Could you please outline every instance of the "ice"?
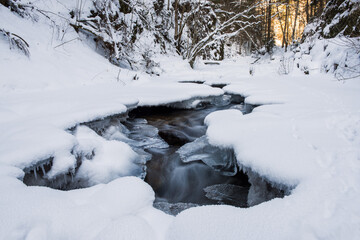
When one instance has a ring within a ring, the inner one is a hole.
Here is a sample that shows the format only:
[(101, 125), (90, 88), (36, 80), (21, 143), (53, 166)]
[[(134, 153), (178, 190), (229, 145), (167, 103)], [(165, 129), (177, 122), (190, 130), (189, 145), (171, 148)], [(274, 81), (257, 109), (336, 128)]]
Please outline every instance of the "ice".
[(190, 203), (184, 203), (180, 202), (176, 203), (171, 203), (164, 201), (154, 202), (154, 207), (165, 212), (165, 213), (176, 216), (177, 215), (181, 212), (185, 210), (190, 208), (199, 206), (198, 204)]
[[(152, 155), (148, 153), (144, 150), (151, 148), (159, 148), (163, 149), (168, 147), (168, 145), (158, 134), (158, 129), (148, 124), (147, 123), (146, 119), (139, 118), (131, 119), (132, 118), (127, 119), (120, 117), (113, 117), (97, 121), (95, 122), (87, 124), (89, 127), (98, 133), (104, 138), (110, 141), (118, 141), (123, 142), (129, 145), (138, 155), (138, 157), (135, 161), (136, 163), (143, 164), (151, 159)], [(143, 179), (145, 177), (145, 173), (141, 175)]]
[(203, 162), (207, 165), (213, 168), (214, 170), (219, 171), (224, 175), (231, 176), (236, 175), (237, 171), (236, 159), (232, 150), (230, 149), (220, 148), (209, 144), (207, 136), (204, 136), (199, 138), (192, 142), (186, 144), (180, 148), (179, 148), (177, 152), (180, 156), (181, 160), (185, 163), (201, 160)]
[(249, 190), (247, 199), (247, 203), (249, 207), (254, 206), (263, 202), (273, 199), (277, 197), (282, 197), (284, 196), (284, 192), (277, 188), (272, 187), (270, 184), (263, 179), (257, 174), (250, 171), (247, 174), (249, 178), (249, 182), (251, 186)]
[[(148, 162), (153, 156), (144, 150), (151, 148), (166, 149), (168, 145), (158, 134), (158, 129), (148, 124), (147, 123), (146, 119), (135, 118), (137, 119), (128, 119), (124, 124), (118, 123), (122, 126), (120, 132), (118, 127), (116, 132), (114, 132), (110, 135), (108, 133), (116, 127), (112, 126), (105, 132), (105, 137), (109, 139), (120, 140), (128, 144), (132, 147), (132, 148), (139, 156), (142, 162)], [(122, 137), (116, 137), (120, 135)]]
[[(168, 104), (166, 105), (172, 108), (185, 109), (201, 109), (211, 104), (218, 106), (224, 106), (229, 105), (232, 99), (231, 95), (218, 94), (220, 95), (211, 96), (211, 97), (194, 98), (187, 100)], [(223, 90), (218, 89), (221, 91)]]
[(245, 108), (244, 104), (238, 104), (236, 105), (235, 105), (231, 107), (230, 108), (230, 109), (234, 109), (238, 110), (242, 112), (245, 112)]
[(126, 141), (130, 141), (129, 137), (128, 139), (129, 131), (122, 123), (118, 122), (116, 125), (112, 125), (106, 129), (102, 136), (107, 139), (109, 140)]
[(157, 128), (150, 125), (149, 125), (145, 119), (135, 118), (137, 119), (129, 119), (126, 123), (130, 131), (128, 136), (132, 141), (129, 142), (130, 145), (135, 147), (144, 149), (153, 148), (167, 148), (169, 147), (167, 143), (162, 139), (160, 137), (158, 133), (159, 132)]
[(224, 96), (216, 97), (214, 98), (213, 103), (217, 106), (226, 106), (230, 104), (231, 102), (232, 96), (230, 95), (222, 95)]
[(179, 109), (201, 109), (210, 104), (211, 100), (211, 98), (207, 97), (203, 98), (197, 98), (189, 99), (184, 101), (176, 102), (168, 104), (166, 105), (172, 108)]
[(152, 126), (147, 123), (146, 119), (140, 118), (127, 118), (129, 119), (112, 117), (107, 119), (101, 120), (88, 124), (87, 125), (98, 133), (103, 137), (108, 140), (115, 140), (124, 142), (128, 144), (135, 149), (136, 148), (142, 149), (155, 148), (167, 148), (168, 144), (159, 137), (158, 133), (158, 129)]
[(231, 100), (231, 96), (229, 95), (220, 95), (222, 96), (217, 96), (201, 99), (196, 99), (191, 102), (190, 102), (188, 107), (186, 105), (182, 108), (187, 108), (199, 109), (203, 108), (208, 105), (212, 104), (218, 106), (225, 106), (230, 104)]
[(45, 175), (45, 173), (46, 173), (43, 165), (40, 165), (40, 167), (42, 171), (43, 175)]
[(232, 184), (217, 184), (215, 185), (209, 186), (203, 189), (206, 193), (206, 197), (212, 200), (216, 200), (220, 204), (230, 204), (234, 206), (245, 207), (247, 206), (248, 193), (249, 189), (248, 188)]

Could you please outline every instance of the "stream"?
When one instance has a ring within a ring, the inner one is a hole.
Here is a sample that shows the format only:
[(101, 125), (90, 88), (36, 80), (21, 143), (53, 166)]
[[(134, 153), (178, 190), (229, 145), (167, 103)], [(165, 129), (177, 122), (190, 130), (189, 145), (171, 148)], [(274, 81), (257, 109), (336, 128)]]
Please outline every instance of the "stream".
[[(130, 121), (140, 121), (137, 119), (145, 119), (148, 124), (158, 129), (158, 134), (169, 146), (165, 148), (159, 148), (153, 147), (146, 149), (152, 156), (151, 160), (146, 163), (147, 168), (145, 180), (154, 190), (156, 194), (156, 198), (154, 206), (166, 212), (174, 215), (189, 207), (201, 205), (220, 204), (228, 204), (240, 207), (247, 207), (247, 197), (250, 186), (247, 175), (238, 170), (233, 151), (230, 149), (220, 149), (208, 144), (205, 137), (206, 129), (204, 122), (205, 117), (212, 112), (225, 109), (234, 108), (245, 113), (246, 111), (241, 99), (228, 95), (226, 95), (209, 103), (200, 104), (196, 109), (180, 109), (165, 107), (138, 108), (129, 113)], [(227, 162), (232, 162), (229, 166), (221, 164), (223, 159)], [(210, 163), (217, 163), (221, 163), (217, 165)]]
[[(127, 116), (114, 116), (84, 124), (103, 138), (126, 142), (139, 155), (137, 170), (132, 174), (143, 179), (153, 188), (156, 198), (153, 206), (173, 216), (188, 208), (203, 205), (226, 204), (238, 207), (249, 207), (274, 198), (284, 196), (284, 191), (276, 188), (251, 171), (244, 172), (239, 168), (233, 149), (223, 149), (209, 144), (205, 135), (207, 127), (203, 124), (205, 117), (212, 112), (227, 109), (236, 109), (245, 114), (250, 113), (254, 106), (244, 105), (242, 97), (234, 95), (223, 95), (223, 96), (199, 99), (194, 99), (165, 106), (147, 107), (139, 107), (129, 112)], [(25, 169), (24, 183), (28, 185), (40, 185), (65, 190), (87, 187), (87, 182), (76, 181), (76, 174), (82, 162), (82, 157), (77, 155), (77, 165), (75, 171), (59, 177), (54, 180), (47, 180), (46, 175), (52, 166), (51, 159), (46, 160), (44, 164)]]

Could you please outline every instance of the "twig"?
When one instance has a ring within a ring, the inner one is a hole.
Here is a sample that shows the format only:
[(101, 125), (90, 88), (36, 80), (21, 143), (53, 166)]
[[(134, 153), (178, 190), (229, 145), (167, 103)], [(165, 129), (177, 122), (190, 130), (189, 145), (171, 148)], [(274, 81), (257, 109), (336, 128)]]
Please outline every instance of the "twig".
[(122, 80), (120, 80), (120, 75), (121, 69), (120, 67), (118, 72), (117, 79), (118, 83), (120, 81), (125, 87), (126, 83)]
[(82, 40), (78, 37), (76, 38), (75, 38), (60, 44), (54, 47), (54, 49), (61, 46), (71, 42), (75, 40), (80, 40), (80, 41)]
[(258, 57), (255, 61), (250, 64), (255, 64), (257, 62), (262, 58)]
[(118, 73), (117, 78), (118, 82), (120, 79), (119, 78), (121, 70), (121, 68), (120, 67)]

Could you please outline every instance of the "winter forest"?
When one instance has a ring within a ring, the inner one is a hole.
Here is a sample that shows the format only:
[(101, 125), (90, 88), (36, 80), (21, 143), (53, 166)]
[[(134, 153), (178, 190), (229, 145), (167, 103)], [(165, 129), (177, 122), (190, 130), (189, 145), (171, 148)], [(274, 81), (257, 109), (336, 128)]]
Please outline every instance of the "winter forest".
[(211, 239), (284, 240), (358, 240), (360, 232), (360, 0), (25, 0), (0, 0), (0, 239), (72, 239), (207, 240)]

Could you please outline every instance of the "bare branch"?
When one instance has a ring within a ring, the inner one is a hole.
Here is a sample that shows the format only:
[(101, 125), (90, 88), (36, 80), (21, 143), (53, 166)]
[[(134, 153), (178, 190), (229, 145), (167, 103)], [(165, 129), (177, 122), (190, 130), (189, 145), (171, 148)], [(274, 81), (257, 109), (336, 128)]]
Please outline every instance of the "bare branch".
[(0, 33), (1, 33), (7, 38), (9, 42), (10, 48), (11, 49), (14, 47), (20, 50), (25, 55), (28, 57), (30, 56), (30, 53), (28, 49), (29, 48), (29, 44), (21, 37), (18, 35), (7, 31), (3, 29), (0, 29)]
[[(186, 57), (189, 61), (192, 67), (195, 59), (200, 52), (208, 46), (220, 40), (224, 40), (232, 37), (237, 35), (239, 32), (244, 31), (248, 28), (255, 25), (261, 23), (261, 21), (253, 21), (263, 16), (262, 14), (256, 15), (253, 14), (249, 15), (250, 12), (262, 4), (264, 2), (259, 2), (249, 7), (245, 10), (241, 12), (237, 13), (233, 16), (219, 25), (215, 30), (211, 32), (206, 36), (190, 48), (187, 53)], [(221, 33), (227, 28), (235, 24), (239, 24), (240, 28), (230, 33)], [(247, 32), (245, 33), (249, 36)]]

